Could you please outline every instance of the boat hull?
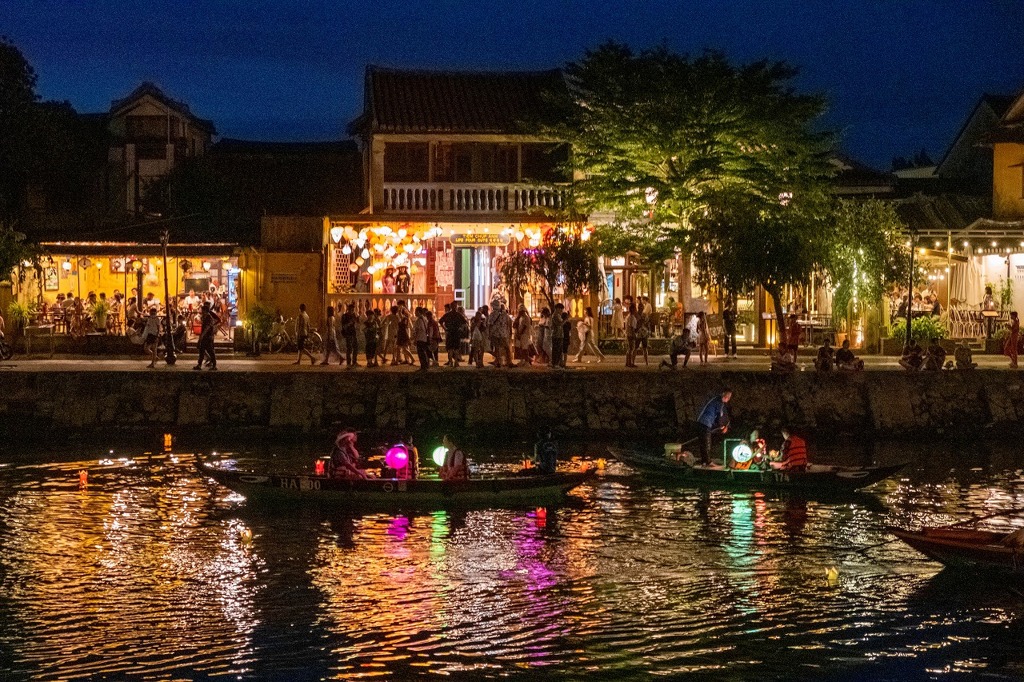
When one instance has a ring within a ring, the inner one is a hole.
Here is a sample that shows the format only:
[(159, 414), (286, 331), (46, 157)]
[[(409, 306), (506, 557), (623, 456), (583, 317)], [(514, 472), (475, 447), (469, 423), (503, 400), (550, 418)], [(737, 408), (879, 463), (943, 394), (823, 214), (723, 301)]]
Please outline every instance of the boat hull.
[(1002, 539), (1008, 534), (970, 529), (942, 528), (926, 528), (919, 531), (908, 531), (894, 528), (889, 530), (908, 545), (931, 559), (951, 568), (961, 570), (978, 570), (1017, 573), (1024, 573), (1024, 553), (1021, 549), (1001, 544)]
[(443, 481), (439, 479), (425, 479), (407, 480), (374, 478), (363, 480), (334, 479), (330, 477), (247, 472), (225, 469), (199, 459), (196, 464), (199, 471), (254, 503), (298, 502), (346, 507), (397, 508), (442, 508), (464, 506), (514, 506), (555, 502), (562, 498), (565, 493), (592, 478), (594, 471), (571, 472), (546, 475), (472, 479), (464, 481)]
[(730, 488), (764, 490), (789, 490), (812, 491), (822, 493), (847, 493), (866, 487), (890, 477), (903, 468), (905, 464), (863, 467), (812, 466), (805, 472), (791, 472), (775, 469), (766, 471), (736, 470), (713, 466), (694, 466), (671, 460), (662, 455), (633, 450), (608, 447), (609, 452), (619, 460), (645, 473), (653, 474), (679, 484), (720, 488)]

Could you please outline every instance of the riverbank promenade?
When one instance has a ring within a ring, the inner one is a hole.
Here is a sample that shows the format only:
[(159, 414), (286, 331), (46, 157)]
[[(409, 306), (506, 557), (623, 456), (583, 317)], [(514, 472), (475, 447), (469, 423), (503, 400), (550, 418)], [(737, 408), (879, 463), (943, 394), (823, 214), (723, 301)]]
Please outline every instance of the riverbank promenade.
[[(57, 355), (53, 357), (16, 355), (8, 361), (0, 362), (0, 371), (69, 372), (136, 371), (150, 373), (187, 372), (194, 366), (196, 355), (184, 354), (172, 368), (159, 361), (154, 369), (148, 369), (149, 357), (119, 357), (115, 358), (91, 356)], [(351, 370), (333, 363), (329, 366), (311, 365), (306, 358), (300, 366), (294, 365), (294, 354), (265, 354), (258, 357), (227, 353), (218, 355), (218, 371), (237, 372), (314, 372), (377, 373), (398, 374), (418, 371), (418, 366), (406, 365), (366, 368), (365, 359), (360, 358), (360, 366)], [(693, 357), (687, 369), (679, 367), (676, 373), (729, 372), (770, 372), (770, 362), (766, 353), (746, 353), (735, 359), (712, 356), (707, 366), (699, 366)], [(637, 368), (626, 368), (624, 356), (608, 355), (602, 363), (593, 358), (585, 358), (578, 364), (570, 358), (565, 372), (620, 372), (626, 375), (651, 372), (670, 373), (669, 369), (659, 366), (665, 356), (650, 356), (650, 365), (644, 365), (641, 357)], [(909, 373), (898, 364), (899, 358), (891, 356), (863, 356), (865, 371)], [(979, 370), (1004, 370), (1011, 372), (1008, 359), (1001, 355), (974, 355)], [(429, 373), (497, 371), (488, 361), (481, 369), (462, 363), (458, 369), (444, 366), (430, 368)], [(557, 372), (546, 365), (537, 365), (511, 368), (510, 372)], [(815, 373), (812, 356), (808, 355), (800, 361), (802, 372)]]

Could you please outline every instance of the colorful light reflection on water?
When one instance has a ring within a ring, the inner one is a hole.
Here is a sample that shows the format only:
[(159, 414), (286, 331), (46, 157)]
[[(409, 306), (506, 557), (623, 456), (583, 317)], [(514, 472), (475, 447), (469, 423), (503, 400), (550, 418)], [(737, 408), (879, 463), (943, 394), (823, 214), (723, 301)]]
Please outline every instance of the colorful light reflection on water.
[[(0, 678), (139, 677), (405, 678), (422, 673), (478, 678), (542, 672), (619, 678), (701, 672), (714, 676), (823, 677), (890, 679), (975, 672), (1011, 679), (1024, 675), (1024, 652), (1020, 652), (1024, 598), (999, 584), (950, 575), (899, 543), (886, 543), (886, 524), (942, 523), (1024, 505), (1020, 457), (1009, 448), (970, 454), (971, 469), (960, 452), (929, 448), (904, 479), (837, 503), (751, 493), (703, 492), (662, 487), (610, 464), (604, 477), (558, 508), (352, 515), (306, 510), (256, 512), (237, 496), (196, 475), (187, 453), (84, 458), (19, 455), (0, 468)], [(298, 467), (300, 454), (278, 453), (275, 468)], [(881, 451), (879, 458), (897, 459), (902, 453)], [(259, 467), (256, 455), (241, 462)]]

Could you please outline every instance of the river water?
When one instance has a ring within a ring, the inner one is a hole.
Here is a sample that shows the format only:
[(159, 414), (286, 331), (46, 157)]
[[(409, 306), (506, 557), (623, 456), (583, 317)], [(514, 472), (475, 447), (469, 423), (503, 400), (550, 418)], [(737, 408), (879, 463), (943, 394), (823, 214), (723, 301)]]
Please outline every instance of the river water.
[[(192, 448), (163, 452), (83, 448), (7, 453), (0, 468), (0, 679), (76, 678), (395, 679), (444, 674), (457, 679), (548, 676), (615, 680), (702, 673), (711, 678), (937, 679), (982, 671), (999, 680), (1024, 677), (1024, 596), (1010, 583), (948, 573), (887, 535), (886, 525), (934, 524), (1024, 506), (1023, 458), (1010, 446), (975, 449), (899, 446), (820, 452), (820, 461), (912, 460), (900, 478), (845, 500), (817, 501), (755, 493), (705, 492), (660, 485), (610, 461), (602, 476), (555, 508), (422, 513), (360, 514), (292, 509), (262, 512), (195, 472)], [(233, 449), (239, 467), (299, 470), (312, 460), (309, 447)], [(510, 465), (517, 455), (489, 452), (476, 458), (491, 469)]]

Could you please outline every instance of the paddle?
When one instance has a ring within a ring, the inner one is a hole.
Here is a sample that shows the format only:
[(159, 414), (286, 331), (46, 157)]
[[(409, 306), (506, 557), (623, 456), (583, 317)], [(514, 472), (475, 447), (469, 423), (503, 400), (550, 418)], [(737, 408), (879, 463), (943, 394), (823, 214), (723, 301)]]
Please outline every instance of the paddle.
[(977, 516), (967, 519), (967, 520), (941, 527), (943, 528), (955, 528), (967, 525), (975, 524), (981, 521), (1008, 515), (1024, 512), (1024, 507), (1020, 507), (1013, 509), (1007, 510), (979, 517)]

